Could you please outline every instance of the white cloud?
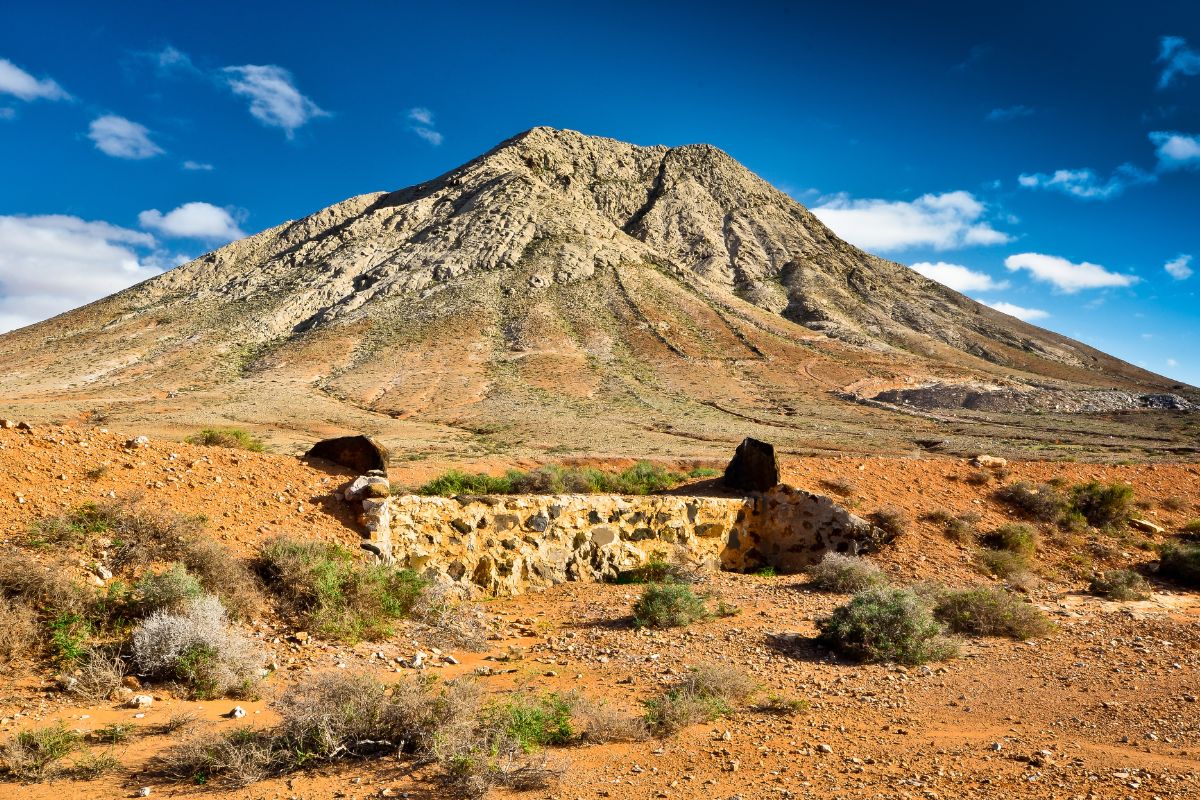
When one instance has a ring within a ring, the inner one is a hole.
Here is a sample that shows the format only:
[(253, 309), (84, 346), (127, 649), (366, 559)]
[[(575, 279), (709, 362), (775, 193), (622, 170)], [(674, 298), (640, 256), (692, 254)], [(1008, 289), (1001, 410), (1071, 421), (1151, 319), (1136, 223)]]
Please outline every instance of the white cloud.
[(0, 58), (0, 94), (9, 94), (25, 101), (40, 99), (53, 100), (68, 100), (72, 97), (56, 82), (49, 78), (38, 79), (6, 59)]
[(284, 129), (289, 139), (293, 137), (295, 131), (313, 119), (329, 115), (297, 89), (290, 73), (284, 68), (274, 65), (244, 65), (223, 68), (228, 84), (234, 93), (250, 100), (250, 113), (263, 124)]
[(992, 122), (1007, 121), (1033, 115), (1036, 112), (1034, 108), (1024, 105), (1014, 105), (1014, 106), (998, 108), (993, 109), (986, 115), (985, 119)]
[(1102, 181), (1091, 168), (1075, 169), (1061, 169), (1049, 174), (1044, 173), (1022, 174), (1018, 177), (1019, 186), (1029, 188), (1056, 191), (1082, 199), (1108, 199), (1118, 196), (1129, 187), (1156, 181), (1156, 176), (1130, 164), (1123, 164), (1117, 168), (1107, 180)]
[(964, 266), (945, 262), (919, 262), (911, 265), (911, 268), (921, 274), (950, 288), (960, 292), (1000, 290), (1008, 287), (1007, 281), (997, 282), (985, 273), (972, 270)]
[(1166, 170), (1185, 168), (1200, 168), (1200, 135), (1192, 135), (1176, 132), (1157, 131), (1149, 133), (1149, 137), (1156, 147), (1159, 169)]
[(996, 310), (1025, 321), (1032, 321), (1046, 318), (1050, 316), (1049, 312), (1039, 309), (1022, 307), (1005, 301), (999, 301), (992, 303), (984, 302), (984, 304)]
[(159, 50), (141, 54), (152, 62), (160, 75), (166, 75), (176, 72), (196, 73), (200, 70), (194, 65), (189, 55), (169, 44)]
[(191, 238), (211, 241), (228, 242), (245, 236), (234, 217), (228, 210), (203, 202), (188, 202), (165, 214), (155, 209), (146, 210), (139, 214), (139, 222), (142, 227), (156, 231), (167, 237), (176, 238)]
[(845, 195), (837, 195), (812, 208), (812, 212), (842, 238), (862, 248), (879, 251), (892, 251), (921, 246), (942, 250), (968, 246), (1004, 244), (1012, 239), (1009, 235), (993, 228), (984, 218), (987, 207), (970, 193), (962, 190), (939, 194), (927, 194), (909, 202), (878, 199), (852, 199)]
[(155, 241), (151, 234), (64, 215), (41, 216), (0, 216), (0, 331), (23, 326), (70, 309), (152, 277), (161, 271), (153, 256), (140, 256), (138, 251), (154, 247)]
[(148, 130), (145, 126), (116, 115), (106, 115), (97, 118), (90, 123), (88, 135), (98, 149), (110, 156), (127, 159), (145, 159), (164, 153), (162, 149), (150, 139)]
[(1180, 364), (1176, 359), (1172, 358), (1166, 358), (1166, 366), (1171, 368), (1176, 367)]
[(434, 147), (443, 144), (444, 136), (435, 129), (435, 115), (430, 109), (423, 107), (415, 107), (408, 110), (406, 116), (409, 122), (415, 123), (409, 126), (411, 131)]
[(1164, 65), (1158, 85), (1158, 89), (1165, 89), (1177, 75), (1190, 76), (1200, 75), (1200, 53), (1189, 48), (1185, 39), (1174, 36), (1165, 36), (1160, 39), (1160, 54), (1156, 62)]
[(1036, 253), (1020, 253), (1005, 258), (1005, 267), (1011, 271), (1026, 270), (1036, 280), (1049, 283), (1067, 293), (1074, 293), (1082, 289), (1130, 286), (1139, 280), (1137, 276), (1111, 272), (1099, 265), (1087, 262), (1075, 263), (1060, 257)]
[(214, 168), (212, 164), (191, 160), (187, 160), (181, 163), (182, 169), (190, 171), (212, 171)]
[(1190, 265), (1193, 256), (1189, 254), (1181, 254), (1164, 264), (1164, 269), (1170, 276), (1176, 280), (1184, 280), (1188, 278), (1193, 274), (1193, 270)]

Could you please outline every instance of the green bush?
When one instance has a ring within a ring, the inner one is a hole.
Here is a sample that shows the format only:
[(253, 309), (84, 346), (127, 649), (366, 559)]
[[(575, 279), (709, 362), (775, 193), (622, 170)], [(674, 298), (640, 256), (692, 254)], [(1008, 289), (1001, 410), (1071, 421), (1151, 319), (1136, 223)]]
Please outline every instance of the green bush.
[(675, 583), (686, 583), (694, 580), (694, 575), (688, 571), (684, 565), (669, 562), (657, 556), (652, 556), (639, 567), (619, 572), (615, 583), (620, 584)]
[(140, 596), (139, 604), (146, 613), (161, 610), (178, 610), (203, 594), (204, 589), (199, 580), (188, 572), (182, 564), (174, 563), (168, 570), (146, 574), (135, 586)]
[(1007, 579), (1028, 572), (1030, 568), (1029, 558), (1025, 554), (1004, 550), (986, 550), (976, 554), (975, 559), (977, 565), (987, 574)]
[(709, 616), (703, 601), (686, 585), (677, 583), (649, 584), (633, 607), (634, 623), (637, 627), (669, 628), (674, 627), (684, 627)]
[(650, 462), (643, 461), (620, 472), (611, 472), (589, 467), (566, 467), (555, 465), (546, 465), (531, 471), (510, 470), (502, 476), (492, 476), (481, 473), (470, 474), (459, 470), (450, 470), (428, 482), (416, 490), (418, 494), (450, 496), (455, 495), (520, 494), (611, 494), (642, 495), (658, 493), (678, 485), (691, 477), (704, 477), (715, 471), (698, 468), (684, 474), (673, 472)]
[(362, 639), (379, 640), (391, 635), (395, 621), (408, 615), (426, 583), (412, 571), (397, 569), (389, 565), (358, 560), (352, 552), (340, 546), (314, 540), (302, 540), (279, 537), (265, 544), (262, 551), (263, 568), (270, 584), (295, 611), (303, 615), (310, 629), (327, 636), (353, 641)]
[(1006, 551), (1026, 556), (1033, 555), (1037, 551), (1038, 539), (1036, 531), (1028, 525), (1015, 523), (1004, 525), (984, 535), (981, 539), (981, 543), (990, 549)]
[(84, 542), (90, 537), (111, 532), (117, 526), (112, 507), (91, 502), (86, 502), (60, 515), (38, 519), (31, 525), (28, 542), (33, 546), (54, 545), (78, 545)]
[(1150, 595), (1150, 587), (1145, 578), (1135, 571), (1124, 569), (1120, 569), (1105, 572), (1093, 577), (1089, 585), (1089, 592), (1108, 599), (1123, 601), (1148, 599)]
[(89, 620), (75, 613), (61, 613), (49, 622), (51, 648), (55, 661), (62, 666), (72, 665), (82, 657), (87, 648), (87, 643), (95, 631)]
[(1094, 527), (1125, 524), (1129, 517), (1134, 494), (1132, 486), (1118, 483), (1106, 484), (1095, 481), (1073, 487), (1071, 494), (1072, 509), (1078, 512)]
[(848, 604), (838, 607), (830, 616), (817, 621), (820, 643), (843, 655), (865, 662), (896, 662), (906, 664), (916, 664), (953, 657), (957, 648), (945, 638), (943, 628), (934, 617), (928, 601), (908, 589), (872, 588), (858, 593)]
[(1057, 487), (1049, 483), (1034, 485), (1028, 482), (1021, 481), (997, 489), (994, 493), (994, 497), (1033, 519), (1049, 523), (1056, 523), (1070, 508), (1070, 501)]
[(938, 597), (934, 610), (935, 616), (955, 632), (968, 634), (992, 636), (1005, 636), (1022, 640), (1044, 635), (1054, 628), (1045, 615), (1031, 604), (1001, 589), (990, 587), (977, 587), (972, 589), (944, 592)]
[(488, 708), (485, 712), (485, 718), (519, 744), (525, 752), (532, 752), (542, 747), (554, 745), (566, 745), (578, 737), (572, 721), (572, 699), (557, 693), (538, 695), (518, 693)]
[(1158, 574), (1190, 588), (1200, 588), (1200, 545), (1185, 543), (1178, 544), (1172, 543), (1163, 547), (1160, 553), (1160, 560)]
[(809, 577), (809, 585), (819, 590), (843, 593), (854, 593), (870, 587), (885, 585), (889, 580), (879, 567), (863, 558), (832, 553), (827, 553), (820, 562), (808, 567), (806, 571)]
[(264, 451), (264, 442), (246, 431), (238, 428), (222, 428), (220, 429), (205, 429), (195, 434), (186, 437), (185, 441), (190, 444), (260, 452)]
[(0, 748), (0, 763), (11, 776), (22, 781), (39, 781), (54, 775), (58, 769), (58, 762), (77, 751), (82, 745), (81, 736), (67, 729), (61, 722), (55, 725), (22, 730)]

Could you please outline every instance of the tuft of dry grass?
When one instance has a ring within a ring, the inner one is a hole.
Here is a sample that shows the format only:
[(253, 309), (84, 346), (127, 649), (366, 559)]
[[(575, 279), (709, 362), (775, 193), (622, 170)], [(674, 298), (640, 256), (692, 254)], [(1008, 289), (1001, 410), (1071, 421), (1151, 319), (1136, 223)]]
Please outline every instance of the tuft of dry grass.
[(844, 593), (857, 592), (870, 587), (888, 584), (887, 576), (878, 566), (863, 558), (832, 553), (827, 553), (820, 562), (807, 568), (811, 586), (824, 591)]
[(714, 664), (702, 664), (694, 667), (661, 695), (645, 702), (645, 722), (655, 734), (669, 734), (696, 723), (709, 721), (728, 714), (739, 704), (746, 702), (757, 689), (756, 683), (747, 675), (731, 667)]
[(57, 774), (63, 769), (62, 760), (79, 750), (82, 745), (80, 736), (66, 728), (61, 722), (55, 725), (21, 730), (0, 747), (0, 766), (14, 778), (23, 782), (34, 782), (44, 780)]
[(19, 662), (31, 649), (37, 635), (37, 618), (34, 610), (22, 600), (9, 600), (0, 594), (0, 666), (10, 665)]

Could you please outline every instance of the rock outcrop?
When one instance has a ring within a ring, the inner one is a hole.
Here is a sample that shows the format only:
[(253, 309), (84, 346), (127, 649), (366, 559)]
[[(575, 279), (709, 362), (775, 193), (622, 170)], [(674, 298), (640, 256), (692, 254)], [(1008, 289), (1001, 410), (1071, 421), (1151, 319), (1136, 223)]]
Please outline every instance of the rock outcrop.
[(348, 468), (360, 473), (386, 472), (389, 458), (388, 450), (370, 437), (363, 435), (351, 435), (322, 440), (311, 447), (305, 455), (309, 458), (322, 459)]
[(723, 480), (724, 485), (734, 490), (750, 492), (764, 492), (777, 485), (780, 479), (780, 469), (773, 445), (747, 436), (738, 446), (733, 457), (724, 471)]

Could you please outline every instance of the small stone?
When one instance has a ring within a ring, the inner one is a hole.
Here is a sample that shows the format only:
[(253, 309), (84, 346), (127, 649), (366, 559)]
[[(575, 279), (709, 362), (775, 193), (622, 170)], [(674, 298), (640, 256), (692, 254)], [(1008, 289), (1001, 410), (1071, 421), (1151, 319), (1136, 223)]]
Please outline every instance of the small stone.
[(246, 716), (247, 714), (246, 710), (240, 706), (235, 706), (232, 710), (225, 715), (229, 718), (236, 719), (240, 719)]
[(151, 787), (147, 786), (143, 786), (138, 789), (136, 793), (136, 797), (147, 797), (151, 795), (152, 791)]
[(132, 696), (126, 703), (127, 707), (139, 709), (147, 708), (151, 706), (153, 702), (153, 698), (149, 695), (141, 694)]
[(819, 744), (816, 748), (818, 752), (826, 754), (832, 754), (833, 750), (831, 746), (827, 744)]

